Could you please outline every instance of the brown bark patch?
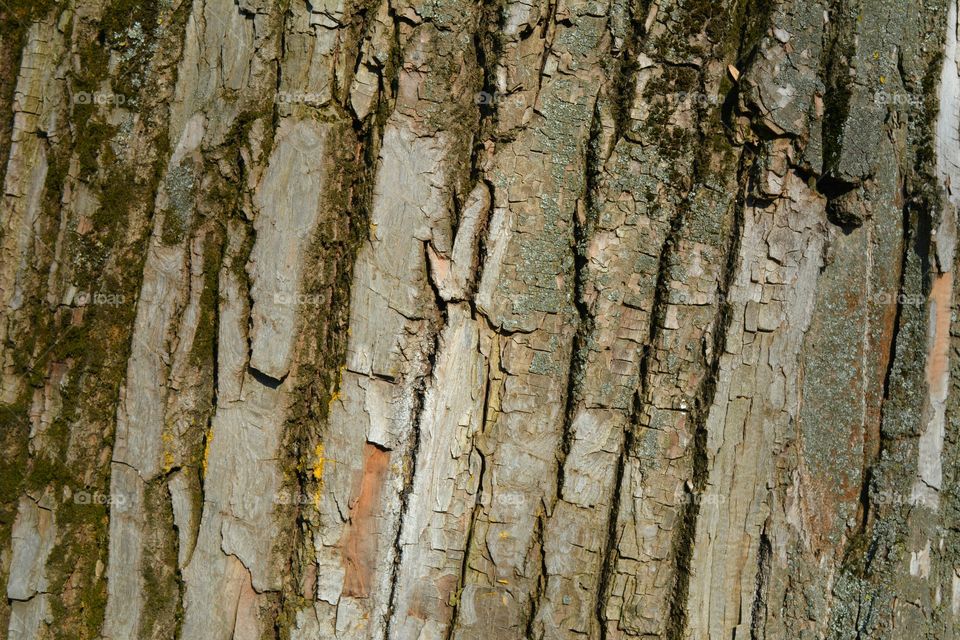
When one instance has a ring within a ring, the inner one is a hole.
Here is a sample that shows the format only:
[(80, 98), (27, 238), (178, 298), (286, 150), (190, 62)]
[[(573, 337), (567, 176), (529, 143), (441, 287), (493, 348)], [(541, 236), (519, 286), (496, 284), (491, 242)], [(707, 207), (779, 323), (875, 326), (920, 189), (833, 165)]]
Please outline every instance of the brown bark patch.
[(345, 571), (343, 595), (351, 597), (368, 597), (370, 588), (377, 564), (378, 520), (381, 492), (389, 467), (390, 453), (370, 443), (366, 443), (364, 451), (364, 459), (360, 485), (350, 511), (350, 521), (342, 544), (343, 564)]
[(252, 577), (246, 569), (238, 600), (234, 636), (235, 640), (248, 639), (253, 640), (260, 637), (260, 626), (258, 622), (258, 612), (257, 595), (252, 585)]
[(931, 396), (938, 399), (945, 397), (946, 384), (948, 380), (948, 367), (950, 340), (951, 304), (953, 280), (952, 273), (948, 272), (937, 277), (934, 281), (930, 296), (930, 300), (934, 307), (934, 316), (931, 326), (931, 341), (927, 364), (927, 380), (930, 390)]

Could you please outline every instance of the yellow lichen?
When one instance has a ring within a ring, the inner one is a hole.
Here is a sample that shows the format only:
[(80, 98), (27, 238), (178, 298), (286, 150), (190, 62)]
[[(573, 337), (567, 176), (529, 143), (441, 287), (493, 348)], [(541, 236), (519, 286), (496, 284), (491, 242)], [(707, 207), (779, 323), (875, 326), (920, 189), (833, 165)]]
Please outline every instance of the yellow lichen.
[(206, 477), (207, 473), (209, 453), (210, 453), (210, 448), (214, 435), (212, 428), (208, 433), (207, 436), (201, 465), (203, 477)]
[(318, 485), (313, 495), (313, 503), (315, 508), (319, 510), (323, 484), (323, 475), (326, 459), (324, 455), (325, 450), (323, 443), (318, 443), (315, 448), (315, 458), (312, 470), (313, 478), (317, 481)]
[(346, 369), (345, 365), (339, 368), (337, 372), (337, 377), (332, 389), (328, 404), (328, 411), (332, 410), (333, 404), (339, 400), (341, 396), (340, 390), (342, 383), (343, 375)]
[(172, 449), (174, 437), (170, 432), (163, 432), (161, 435), (161, 439), (163, 446), (163, 457), (164, 473), (169, 472), (173, 467), (175, 463), (175, 458)]
[(315, 448), (315, 460), (313, 468), (313, 476), (315, 480), (322, 483), (322, 479), (325, 461), (324, 454), (324, 446), (322, 443), (318, 443)]

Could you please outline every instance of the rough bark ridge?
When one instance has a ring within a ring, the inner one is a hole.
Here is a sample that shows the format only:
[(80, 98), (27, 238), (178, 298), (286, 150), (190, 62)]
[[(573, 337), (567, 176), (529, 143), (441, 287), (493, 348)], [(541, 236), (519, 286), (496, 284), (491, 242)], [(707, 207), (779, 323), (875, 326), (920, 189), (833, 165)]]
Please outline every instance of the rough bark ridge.
[(960, 59), (956, 0), (565, 0), (519, 1), (18, 0), (0, 5), (0, 150), (0, 578), (7, 588), (0, 621), (10, 639), (603, 639), (953, 638), (960, 636), (960, 326), (954, 274), (960, 159)]

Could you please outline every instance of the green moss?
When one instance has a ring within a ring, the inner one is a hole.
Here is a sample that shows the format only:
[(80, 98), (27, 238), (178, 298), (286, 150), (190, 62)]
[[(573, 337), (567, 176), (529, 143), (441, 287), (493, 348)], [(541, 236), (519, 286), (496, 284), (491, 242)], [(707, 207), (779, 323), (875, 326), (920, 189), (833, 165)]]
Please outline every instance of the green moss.
[(159, 214), (162, 216), (161, 231), (160, 239), (162, 243), (169, 246), (179, 245), (184, 239), (188, 231), (183, 221), (176, 211), (170, 209), (166, 209)]
[[(75, 284), (80, 292), (109, 294), (121, 298), (121, 304), (89, 304), (81, 311), (47, 304), (45, 290), (27, 292), (24, 307), (30, 315), (23, 323), (31, 328), (14, 340), (13, 361), (27, 385), (16, 403), (0, 407), (2, 457), (0, 461), (0, 539), (7, 537), (23, 490), (53, 488), (53, 496), (61, 496), (67, 486), (74, 492), (107, 493), (111, 465), (102, 465), (104, 450), (108, 451), (114, 438), (116, 407), (129, 356), (130, 340), (150, 224), (129, 228), (130, 215), (149, 222), (159, 180), (155, 167), (165, 167), (169, 151), (165, 129), (159, 125), (145, 149), (118, 158), (117, 128), (103, 120), (99, 106), (74, 100), (68, 106), (69, 137), (56, 141), (49, 156), (41, 220), (57, 223), (61, 196), (72, 157), (77, 158), (79, 177), (100, 202), (92, 216), (93, 230), (82, 234), (69, 227), (63, 246), (62, 269), (63, 284)], [(107, 562), (108, 519), (106, 505), (63, 500), (56, 508), (57, 542), (46, 566), (56, 638), (95, 638), (102, 625), (106, 602), (106, 582), (98, 573)], [(69, 78), (71, 96), (82, 92), (95, 93), (108, 86), (128, 99), (126, 70), (141, 76), (149, 71), (149, 48), (128, 57), (129, 48), (114, 36), (137, 22), (151, 22), (142, 14), (158, 12), (167, 4), (126, 2), (112, 2), (102, 23), (78, 19), (79, 64)], [(60, 389), (62, 411), (38, 438), (42, 452), (30, 456), (28, 406), (35, 390), (47, 384), (51, 363), (65, 364), (69, 370)], [(114, 79), (106, 85), (111, 50), (119, 53), (120, 67)], [(141, 110), (140, 116), (150, 123), (162, 121), (163, 112)], [(0, 9), (2, 29), (8, 29), (9, 4)], [(54, 4), (40, 1), (35, 11)], [(181, 13), (189, 13), (189, 2)]]
[(16, 46), (20, 46), (27, 30), (32, 23), (45, 17), (58, 6), (57, 0), (11, 0), (0, 5), (0, 36), (5, 42), (10, 41)]
[(0, 418), (5, 426), (0, 432), (0, 445), (4, 454), (0, 458), (0, 525), (12, 525), (16, 502), (20, 495), (25, 477), (24, 471), (28, 464), (28, 454), (27, 445), (29, 436), (28, 411), (30, 405), (29, 390), (24, 390), (14, 404), (0, 404)]
[(177, 570), (178, 564), (177, 539), (170, 499), (165, 479), (147, 486), (144, 494), (145, 512), (151, 514), (152, 526), (156, 527), (159, 535), (153, 537), (153, 543), (144, 545), (143, 570), (143, 587), (144, 603), (139, 638), (173, 637), (178, 618), (182, 587)]
[(108, 518), (106, 505), (97, 504), (85, 504), (67, 499), (57, 509), (58, 543), (51, 553), (47, 565), (47, 572), (51, 593), (61, 595), (73, 591), (68, 586), (68, 582), (74, 590), (69, 607), (62, 597), (51, 598), (54, 619), (60, 622), (56, 626), (58, 640), (94, 638), (103, 620), (107, 598), (106, 581), (94, 579), (98, 563), (106, 564), (105, 552), (108, 534)]
[[(115, 156), (106, 144), (116, 132), (116, 128), (100, 122), (91, 114), (90, 118), (86, 119), (86, 123), (77, 134), (77, 141), (75, 148), (80, 169), (79, 177), (84, 180), (90, 180), (94, 178), (102, 167), (110, 166), (115, 160)], [(85, 119), (83, 114), (78, 113), (74, 116), (81, 120)], [(85, 108), (89, 105), (81, 105)]]
[(73, 137), (74, 142), (73, 149), (79, 164), (79, 176), (82, 180), (91, 181), (96, 177), (101, 169), (110, 166), (115, 162), (115, 158), (107, 143), (116, 133), (115, 127), (104, 123), (98, 113), (98, 105), (91, 103), (90, 96), (98, 93), (102, 82), (108, 75), (107, 70), (109, 58), (108, 52), (94, 42), (81, 47), (79, 54), (80, 60), (79, 71), (71, 75), (72, 85), (71, 90), (74, 100), (72, 107), (71, 121), (76, 128)]
[(138, 93), (144, 88), (150, 58), (154, 51), (161, 10), (164, 5), (160, 2), (143, 2), (139, 0), (115, 0), (108, 7), (101, 18), (99, 40), (117, 54), (118, 65), (113, 88), (116, 93), (123, 96), (136, 107)]
[(231, 157), (231, 159), (239, 161), (239, 149), (248, 143), (250, 131), (257, 120), (269, 115), (266, 108), (263, 112), (249, 110), (241, 112), (236, 118), (224, 138), (223, 146), (226, 155)]
[(723, 42), (725, 56), (736, 55), (736, 64), (740, 69), (755, 55), (756, 49), (771, 23), (771, 16), (777, 5), (767, 0), (739, 0), (729, 23), (729, 27), (716, 42)]
[(711, 40), (717, 41), (722, 33), (727, 16), (722, 8), (713, 0), (688, 0), (676, 4), (669, 10), (668, 27), (657, 39), (654, 46), (662, 55), (664, 59), (679, 60), (686, 60), (705, 54), (704, 48), (698, 37), (705, 32)]
[(223, 258), (223, 244), (222, 232), (218, 229), (207, 236), (204, 251), (204, 288), (200, 298), (200, 311), (197, 328), (191, 351), (191, 360), (195, 366), (212, 365), (214, 350), (216, 345), (217, 333), (219, 294), (219, 277), (220, 265)]

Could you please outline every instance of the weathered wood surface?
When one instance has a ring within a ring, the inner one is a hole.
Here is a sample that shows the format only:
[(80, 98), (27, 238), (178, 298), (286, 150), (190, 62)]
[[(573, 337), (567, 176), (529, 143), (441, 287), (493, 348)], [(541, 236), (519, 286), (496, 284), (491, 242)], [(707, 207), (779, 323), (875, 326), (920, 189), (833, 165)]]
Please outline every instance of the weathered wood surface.
[(7, 586), (0, 621), (9, 639), (340, 640), (950, 638), (960, 636), (960, 364), (954, 270), (960, 183), (960, 80), (956, 0), (636, 0), (268, 2), (264, 0), (46, 0), (0, 4), (0, 167), (0, 580)]

